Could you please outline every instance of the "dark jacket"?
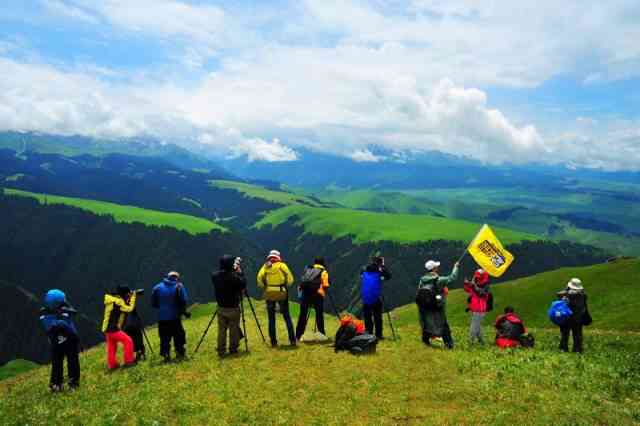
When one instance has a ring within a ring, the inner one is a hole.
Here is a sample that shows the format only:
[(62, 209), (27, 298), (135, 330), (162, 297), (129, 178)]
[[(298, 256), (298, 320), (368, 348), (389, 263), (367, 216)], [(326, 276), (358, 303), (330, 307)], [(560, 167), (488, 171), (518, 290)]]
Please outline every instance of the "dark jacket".
[(363, 304), (368, 305), (377, 303), (380, 299), (382, 291), (382, 281), (391, 279), (391, 272), (383, 265), (372, 263), (362, 268), (361, 277), (361, 296)]
[(573, 313), (571, 319), (581, 322), (587, 310), (587, 296), (584, 291), (579, 291), (567, 289), (558, 293), (557, 294), (560, 298), (566, 300), (570, 308)]
[(224, 308), (235, 308), (239, 307), (243, 292), (246, 288), (246, 279), (243, 273), (235, 271), (233, 268), (234, 258), (230, 256), (224, 256), (220, 261), (220, 270), (211, 274), (211, 280), (214, 287), (218, 306)]
[(68, 337), (77, 336), (78, 334), (74, 322), (69, 314), (60, 310), (52, 310), (44, 307), (41, 311), (40, 321), (45, 331), (51, 342), (58, 342), (59, 340), (58, 336)]

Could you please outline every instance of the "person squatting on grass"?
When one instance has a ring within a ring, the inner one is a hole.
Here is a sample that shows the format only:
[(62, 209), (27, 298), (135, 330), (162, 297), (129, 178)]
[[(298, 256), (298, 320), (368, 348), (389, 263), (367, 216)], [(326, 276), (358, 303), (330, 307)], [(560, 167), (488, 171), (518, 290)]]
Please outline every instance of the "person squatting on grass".
[(577, 278), (572, 278), (567, 284), (565, 289), (557, 293), (557, 296), (567, 302), (572, 312), (572, 314), (564, 324), (560, 326), (561, 335), (560, 350), (566, 352), (568, 351), (568, 347), (569, 333), (573, 338), (573, 344), (572, 351), (578, 353), (583, 353), (583, 325), (591, 325), (591, 318), (588, 312), (587, 301), (587, 296), (584, 290), (581, 280)]
[(383, 313), (382, 286), (383, 282), (392, 279), (391, 272), (386, 268), (384, 258), (377, 253), (371, 259), (371, 263), (363, 267), (360, 274), (361, 280), (361, 295), (363, 306), (363, 313), (366, 329), (369, 334), (374, 334), (378, 340), (384, 339), (383, 332)]
[(528, 332), (522, 321), (511, 306), (507, 306), (504, 310), (504, 314), (499, 316), (496, 320), (495, 324), (496, 332), (496, 337), (495, 341), (497, 346), (501, 348), (513, 348), (521, 346), (521, 337)]
[(269, 325), (268, 325), (271, 344), (273, 347), (277, 346), (276, 319), (276, 304), (278, 305), (286, 325), (289, 341), (291, 345), (296, 346), (296, 341), (292, 321), (289, 310), (288, 289), (294, 282), (294, 278), (289, 268), (282, 260), (280, 252), (276, 250), (272, 250), (268, 255), (266, 261), (258, 272), (257, 279), (257, 284), (259, 288), (263, 289), (266, 302)]
[(482, 345), (484, 345), (484, 339), (482, 333), (482, 322), (489, 309), (489, 273), (481, 269), (477, 269), (471, 281), (465, 279), (464, 284), (464, 291), (469, 294), (467, 311), (471, 311), (470, 336), (470, 343), (473, 344), (475, 339)]
[(425, 263), (427, 274), (420, 279), (416, 299), (419, 310), (420, 321), (422, 329), (422, 340), (426, 345), (430, 345), (430, 339), (436, 337), (442, 337), (445, 345), (448, 349), (453, 349), (454, 343), (446, 315), (446, 298), (448, 294), (448, 286), (458, 278), (459, 262), (455, 263), (452, 271), (449, 276), (440, 276), (438, 272), (439, 270), (440, 262), (430, 260)]
[(170, 353), (171, 341), (173, 340), (174, 347), (176, 355), (176, 360), (183, 360), (186, 355), (185, 351), (186, 337), (185, 331), (181, 319), (181, 315), (185, 312), (185, 308), (188, 304), (188, 295), (185, 287), (179, 280), (181, 275), (177, 272), (171, 270), (164, 279), (153, 288), (151, 300), (152, 299), (152, 307), (158, 310), (158, 329), (160, 340), (160, 354), (166, 363), (170, 361)]
[(300, 288), (301, 293), (300, 310), (296, 330), (296, 340), (299, 341), (305, 332), (310, 307), (313, 306), (315, 313), (315, 317), (317, 329), (321, 334), (325, 335), (324, 312), (324, 301), (326, 289), (329, 287), (329, 276), (324, 258), (320, 257), (315, 257), (313, 266), (307, 266), (302, 274)]
[(127, 314), (131, 312), (135, 309), (137, 294), (129, 289), (129, 287), (120, 285), (113, 294), (105, 294), (104, 301), (105, 309), (102, 327), (102, 331), (105, 335), (107, 348), (107, 358), (108, 368), (112, 370), (119, 367), (116, 355), (118, 343), (123, 345), (124, 359), (125, 366), (131, 366), (135, 364), (133, 349), (133, 342), (130, 336), (123, 332), (122, 328), (126, 320)]
[(63, 387), (63, 363), (66, 356), (68, 373), (68, 385), (71, 390), (78, 387), (80, 382), (79, 345), (78, 333), (71, 315), (77, 312), (68, 305), (65, 294), (61, 290), (53, 289), (47, 292), (44, 301), (44, 306), (41, 310), (40, 321), (49, 339), (51, 352), (51, 372), (49, 388), (53, 392), (60, 392)]
[(229, 255), (225, 255), (219, 260), (220, 270), (211, 274), (211, 280), (215, 290), (217, 304), (218, 330), (217, 351), (219, 356), (222, 357), (226, 354), (227, 332), (229, 336), (229, 353), (233, 354), (237, 353), (242, 333), (240, 328), (241, 312), (240, 305), (243, 295), (246, 290), (246, 279), (240, 265), (240, 258), (234, 257)]

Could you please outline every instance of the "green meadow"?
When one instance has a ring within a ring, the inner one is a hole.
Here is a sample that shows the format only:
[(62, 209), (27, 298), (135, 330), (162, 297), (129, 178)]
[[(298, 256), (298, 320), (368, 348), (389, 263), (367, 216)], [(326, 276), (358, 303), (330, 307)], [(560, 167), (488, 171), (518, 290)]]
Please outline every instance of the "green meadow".
[(208, 220), (183, 214), (157, 211), (133, 206), (123, 205), (94, 200), (35, 193), (5, 188), (4, 193), (9, 195), (35, 198), (41, 203), (69, 205), (99, 215), (111, 215), (116, 222), (133, 223), (137, 222), (150, 226), (169, 226), (195, 235), (200, 234), (206, 234), (214, 230), (226, 232), (226, 229)]
[[(412, 243), (438, 239), (470, 241), (480, 229), (481, 224), (433, 216), (419, 215), (382, 213), (336, 208), (315, 208), (298, 205), (294, 205), (268, 212), (254, 227), (261, 228), (269, 226), (276, 227), (292, 219), (295, 224), (303, 227), (305, 232), (318, 235), (327, 235), (333, 238), (350, 237), (357, 243), (361, 243), (373, 241), (391, 241), (401, 243)], [(506, 244), (526, 240), (535, 240), (540, 239), (534, 235), (510, 230), (498, 227), (494, 229), (501, 241)]]
[[(358, 357), (345, 353), (335, 353), (329, 344), (304, 344), (274, 348), (264, 345), (245, 301), (249, 352), (221, 359), (215, 353), (216, 325), (211, 328), (198, 354), (192, 353), (215, 308), (212, 304), (192, 306), (193, 319), (185, 321), (190, 359), (181, 363), (162, 364), (156, 354), (134, 368), (106, 371), (105, 348), (101, 345), (81, 354), (82, 381), (80, 390), (51, 395), (47, 389), (49, 371), (46, 365), (0, 382), (0, 416), (5, 424), (23, 425), (76, 424), (102, 425), (109, 424), (143, 425), (262, 424), (373, 425), (420, 424), (449, 425), (632, 425), (640, 423), (640, 326), (634, 302), (640, 294), (637, 282), (640, 260), (632, 259), (585, 268), (564, 269), (493, 287), (497, 310), (508, 304), (516, 306), (537, 342), (534, 349), (501, 350), (493, 346), (468, 345), (464, 293), (452, 290), (448, 306), (456, 348), (450, 352), (438, 347), (428, 348), (421, 343), (416, 308), (410, 304), (391, 313), (399, 339), (393, 340), (385, 317), (386, 339), (379, 344), (376, 354)], [(545, 310), (554, 292), (573, 276), (583, 277), (594, 324), (585, 329), (585, 353), (581, 355), (558, 352), (559, 331), (545, 320)], [(261, 326), (266, 331), (266, 312), (263, 301), (253, 300)], [(327, 334), (333, 336), (337, 328), (336, 318), (326, 315)], [(146, 330), (156, 353), (159, 345), (156, 328)], [(489, 323), (493, 316), (485, 321), (484, 336), (491, 343), (494, 332)], [(280, 316), (277, 330), (282, 342), (286, 333)], [(298, 315), (297, 304), (291, 304), (294, 322)]]
[(282, 205), (304, 204), (313, 206), (317, 206), (321, 205), (317, 201), (305, 196), (286, 191), (276, 191), (260, 186), (235, 181), (213, 180), (209, 182), (214, 187), (222, 189), (230, 189), (240, 192), (249, 198), (256, 198)]

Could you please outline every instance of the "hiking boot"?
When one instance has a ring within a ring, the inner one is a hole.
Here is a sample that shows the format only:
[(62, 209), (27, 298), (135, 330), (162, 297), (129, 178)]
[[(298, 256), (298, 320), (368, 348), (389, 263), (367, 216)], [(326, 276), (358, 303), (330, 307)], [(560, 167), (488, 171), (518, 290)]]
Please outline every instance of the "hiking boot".
[(175, 359), (177, 363), (178, 362), (181, 362), (187, 360), (187, 358), (186, 354), (182, 353), (183, 354), (177, 354)]
[(74, 381), (70, 381), (68, 384), (69, 390), (77, 390), (79, 387), (79, 383)]
[(163, 355), (163, 363), (170, 363), (171, 361), (170, 355)]
[(278, 346), (278, 345), (277, 341), (272, 341), (271, 343), (271, 347), (274, 348)]
[(62, 385), (52, 384), (51, 385), (50, 383), (49, 388), (52, 394), (53, 393), (58, 393), (62, 391), (63, 389)]

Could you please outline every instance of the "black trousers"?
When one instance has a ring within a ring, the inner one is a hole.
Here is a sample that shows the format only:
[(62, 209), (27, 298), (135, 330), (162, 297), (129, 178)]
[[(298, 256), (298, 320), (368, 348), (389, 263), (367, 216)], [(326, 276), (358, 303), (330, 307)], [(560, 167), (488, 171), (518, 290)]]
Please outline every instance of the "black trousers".
[(125, 327), (123, 331), (130, 336), (134, 344), (134, 351), (138, 354), (145, 355), (145, 348), (143, 336), (141, 328), (132, 326), (127, 326), (129, 327)]
[(268, 326), (270, 339), (272, 344), (277, 344), (276, 321), (276, 304), (279, 304), (280, 311), (286, 324), (289, 340), (291, 343), (295, 343), (295, 336), (292, 321), (289, 310), (289, 303), (288, 299), (281, 301), (266, 301), (269, 325)]
[(186, 336), (180, 317), (179, 319), (158, 322), (158, 328), (160, 340), (160, 355), (164, 357), (170, 355), (171, 340), (173, 339), (174, 348), (177, 355), (184, 356), (185, 352)]
[(583, 353), (583, 326), (580, 320), (574, 319), (572, 318), (564, 325), (560, 327), (561, 334), (560, 349), (563, 351), (568, 351), (568, 345), (569, 335), (571, 334), (573, 338), (573, 345), (572, 352)]
[(61, 343), (51, 342), (52, 363), (50, 385), (62, 386), (64, 375), (63, 365), (65, 356), (67, 360), (68, 383), (70, 387), (78, 387), (80, 378), (80, 370), (78, 344), (79, 344), (77, 337), (69, 337)]
[(324, 317), (324, 298), (320, 295), (316, 293), (316, 294), (305, 296), (301, 302), (300, 307), (300, 316), (299, 314), (296, 330), (296, 339), (300, 340), (306, 329), (309, 313), (309, 309), (313, 306), (315, 313), (315, 317), (317, 328), (320, 333), (325, 334)]
[(366, 329), (369, 334), (375, 334), (378, 339), (383, 338), (383, 305), (382, 300), (378, 300), (375, 304), (363, 304), (363, 313), (365, 325)]

